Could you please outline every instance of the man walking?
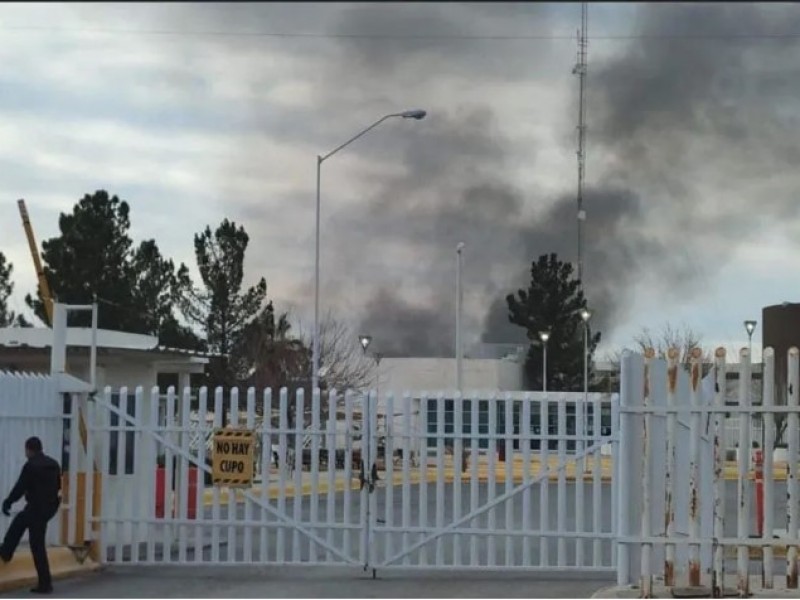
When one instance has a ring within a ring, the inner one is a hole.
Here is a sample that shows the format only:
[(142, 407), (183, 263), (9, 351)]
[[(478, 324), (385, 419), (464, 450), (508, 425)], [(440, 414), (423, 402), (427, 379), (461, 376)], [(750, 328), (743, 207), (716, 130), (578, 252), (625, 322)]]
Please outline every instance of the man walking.
[(2, 513), (9, 517), (11, 506), (25, 495), (26, 507), (15, 516), (11, 523), (0, 548), (0, 559), (6, 563), (11, 560), (26, 529), (29, 535), (29, 545), (38, 577), (38, 586), (30, 591), (39, 594), (49, 594), (53, 591), (48, 559), (45, 544), (47, 523), (57, 514), (60, 505), (61, 471), (58, 462), (44, 454), (41, 440), (37, 437), (31, 437), (25, 443), (25, 453), (28, 460), (24, 466), (17, 482), (9, 495), (2, 504)]

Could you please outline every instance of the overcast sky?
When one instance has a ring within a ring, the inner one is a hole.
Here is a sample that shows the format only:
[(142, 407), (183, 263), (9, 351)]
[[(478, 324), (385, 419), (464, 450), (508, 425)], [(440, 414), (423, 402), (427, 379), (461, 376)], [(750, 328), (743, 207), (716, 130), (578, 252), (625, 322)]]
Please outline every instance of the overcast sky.
[[(14, 309), (25, 312), (23, 295), (35, 289), (35, 277), (15, 201), (25, 197), (39, 241), (57, 234), (57, 217), (86, 193), (103, 188), (130, 202), (133, 239), (155, 238), (164, 254), (193, 267), (192, 235), (228, 217), (245, 226), (252, 239), (246, 266), (249, 280), (266, 277), (271, 298), (308, 328), (312, 317), (315, 160), (384, 114), (417, 107), (429, 111), (425, 121), (389, 121), (323, 165), (322, 306), (374, 337), (376, 348), (392, 353), (449, 354), (453, 347), (456, 244), (465, 241), (467, 340), (513, 341), (500, 298), (525, 283), (530, 261), (547, 251), (575, 260), (577, 77), (573, 75), (581, 4), (160, 4), (4, 4), (0, 5), (0, 197), (0, 248), (15, 265)], [(586, 287), (605, 338), (600, 352), (627, 345), (642, 326), (691, 325), (709, 345), (740, 346), (747, 342), (742, 320), (759, 317), (762, 306), (797, 299), (794, 260), (800, 244), (796, 192), (799, 188), (800, 5), (688, 4), (589, 5)]]

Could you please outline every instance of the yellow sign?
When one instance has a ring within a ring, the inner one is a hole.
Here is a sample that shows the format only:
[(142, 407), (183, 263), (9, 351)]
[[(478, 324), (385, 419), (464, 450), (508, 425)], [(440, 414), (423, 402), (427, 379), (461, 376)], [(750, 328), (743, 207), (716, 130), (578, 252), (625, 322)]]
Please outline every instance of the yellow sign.
[(254, 457), (255, 435), (252, 430), (225, 428), (215, 430), (213, 441), (212, 477), (214, 485), (229, 487), (252, 487), (254, 474)]

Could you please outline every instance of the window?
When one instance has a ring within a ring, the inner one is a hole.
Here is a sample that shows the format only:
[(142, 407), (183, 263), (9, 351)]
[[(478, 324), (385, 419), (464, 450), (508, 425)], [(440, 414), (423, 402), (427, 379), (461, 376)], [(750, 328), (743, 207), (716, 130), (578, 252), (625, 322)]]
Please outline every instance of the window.
[[(118, 449), (121, 435), (124, 435), (124, 440), (125, 446), (123, 453), (125, 462), (124, 469), (124, 474), (134, 474), (135, 431), (114, 431), (113, 428), (120, 427), (124, 429), (133, 429), (133, 424), (125, 419), (121, 419), (113, 410), (110, 415), (110, 426), (113, 430), (110, 432), (109, 455), (109, 475), (119, 475), (117, 462), (118, 454)], [(129, 393), (127, 401), (127, 414), (131, 417), (136, 417), (136, 412), (135, 395)], [(119, 394), (113, 394), (111, 400), (113, 406), (119, 409), (121, 404)]]

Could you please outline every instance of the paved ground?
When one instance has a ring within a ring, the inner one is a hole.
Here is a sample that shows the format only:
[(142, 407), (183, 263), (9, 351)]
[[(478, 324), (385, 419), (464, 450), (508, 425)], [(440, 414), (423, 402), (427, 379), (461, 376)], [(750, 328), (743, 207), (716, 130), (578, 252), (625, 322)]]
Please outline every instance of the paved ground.
[[(107, 569), (99, 574), (56, 583), (55, 597), (70, 598), (373, 598), (588, 598), (600, 589), (614, 583), (608, 578), (580, 578), (552, 575), (452, 572), (437, 573), (425, 572), (385, 572), (374, 581), (357, 569), (323, 568), (202, 568), (131, 568)], [(3, 594), (0, 598), (8, 598), (29, 596), (27, 589), (17, 593)]]

